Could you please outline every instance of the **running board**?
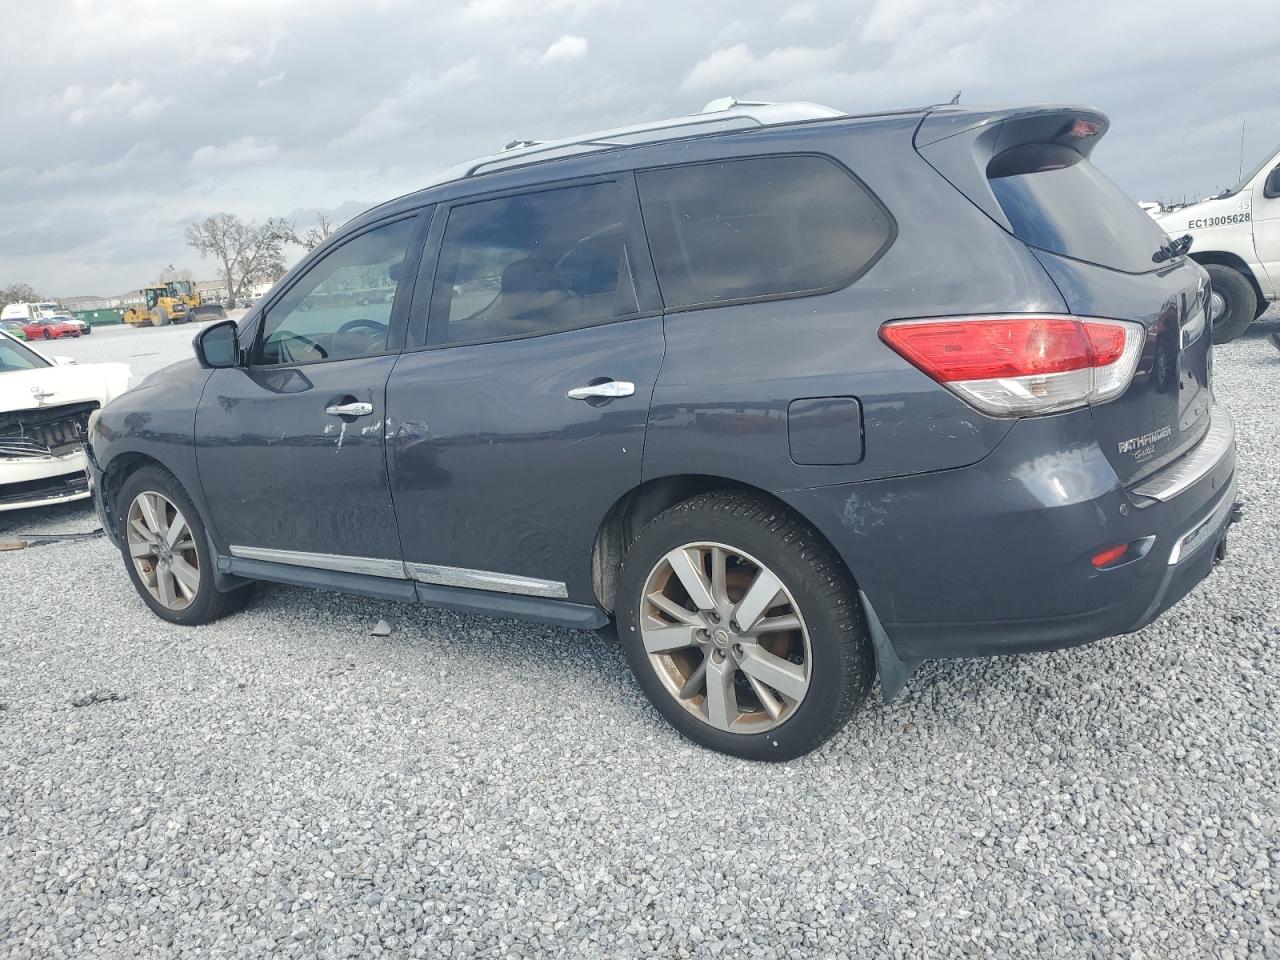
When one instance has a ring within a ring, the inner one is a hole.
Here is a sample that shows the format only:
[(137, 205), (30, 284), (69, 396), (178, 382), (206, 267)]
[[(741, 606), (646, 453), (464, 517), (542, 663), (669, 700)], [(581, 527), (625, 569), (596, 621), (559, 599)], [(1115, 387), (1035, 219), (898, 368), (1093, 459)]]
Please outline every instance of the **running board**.
[(609, 623), (609, 617), (598, 607), (565, 600), (411, 581), (407, 579), (356, 573), (239, 557), (219, 556), (217, 563), (218, 572), (240, 577), (404, 602), (415, 602), (460, 612), (512, 618), (576, 629), (597, 629)]

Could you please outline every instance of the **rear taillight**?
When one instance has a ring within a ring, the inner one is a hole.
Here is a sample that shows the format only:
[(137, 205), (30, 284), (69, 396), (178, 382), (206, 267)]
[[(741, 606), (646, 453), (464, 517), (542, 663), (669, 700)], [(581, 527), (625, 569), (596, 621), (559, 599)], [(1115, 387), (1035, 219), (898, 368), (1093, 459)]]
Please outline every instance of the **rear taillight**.
[(1145, 331), (1140, 324), (1124, 321), (1031, 314), (894, 321), (881, 328), (881, 339), (916, 367), (982, 411), (1001, 416), (1022, 416), (1058, 411), (1108, 400), (1120, 395), (1129, 386), (1141, 352)]

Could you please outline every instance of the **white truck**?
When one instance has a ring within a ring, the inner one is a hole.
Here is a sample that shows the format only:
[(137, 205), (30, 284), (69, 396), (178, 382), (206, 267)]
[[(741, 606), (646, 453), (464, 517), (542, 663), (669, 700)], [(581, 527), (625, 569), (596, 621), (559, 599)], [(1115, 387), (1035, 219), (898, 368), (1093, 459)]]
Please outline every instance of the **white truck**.
[(1205, 267), (1211, 278), (1211, 314), (1213, 318), (1213, 342), (1224, 343), (1237, 337), (1274, 301), (1280, 299), (1280, 148), (1270, 154), (1233, 188), (1213, 197), (1159, 215), (1155, 219), (1174, 240), (1190, 233), (1193, 239), (1188, 256)]

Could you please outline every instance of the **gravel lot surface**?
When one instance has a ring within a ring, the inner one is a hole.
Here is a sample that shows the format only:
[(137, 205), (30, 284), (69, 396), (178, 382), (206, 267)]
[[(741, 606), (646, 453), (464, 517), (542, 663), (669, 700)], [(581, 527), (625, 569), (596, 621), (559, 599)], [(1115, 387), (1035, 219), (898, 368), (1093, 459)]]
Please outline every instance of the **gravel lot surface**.
[[(126, 957), (815, 956), (1280, 957), (1280, 416), (1280, 355), (1261, 334), (1280, 330), (1277, 314), (1216, 355), (1217, 390), (1237, 417), (1245, 520), (1234, 529), (1230, 562), (1157, 623), (1137, 634), (1059, 653), (924, 665), (896, 704), (872, 704), (819, 753), (785, 766), (749, 764), (702, 751), (681, 740), (640, 697), (618, 648), (595, 635), (266, 585), (245, 612), (198, 631), (170, 626), (149, 615), (130, 587), (117, 554), (101, 538), (0, 554), (0, 957)], [(87, 359), (129, 357), (141, 375), (188, 351), (192, 327), (157, 331), (105, 330), (52, 351)], [(85, 531), (95, 525), (88, 507), (0, 515), (0, 539), (19, 531)], [(386, 639), (369, 635), (381, 617), (395, 628)]]

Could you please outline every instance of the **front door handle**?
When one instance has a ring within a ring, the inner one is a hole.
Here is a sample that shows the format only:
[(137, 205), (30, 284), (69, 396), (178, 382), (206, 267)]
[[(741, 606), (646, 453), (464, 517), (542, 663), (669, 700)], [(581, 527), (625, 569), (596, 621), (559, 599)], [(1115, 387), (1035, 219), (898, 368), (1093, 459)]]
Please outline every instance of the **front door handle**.
[(339, 417), (349, 416), (354, 417), (367, 416), (373, 413), (373, 404), (368, 402), (346, 402), (348, 403), (332, 404), (325, 408), (326, 414)]
[(611, 399), (632, 396), (635, 392), (635, 383), (627, 381), (608, 380), (600, 383), (591, 384), (570, 389), (567, 393), (568, 398), (580, 400)]

